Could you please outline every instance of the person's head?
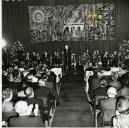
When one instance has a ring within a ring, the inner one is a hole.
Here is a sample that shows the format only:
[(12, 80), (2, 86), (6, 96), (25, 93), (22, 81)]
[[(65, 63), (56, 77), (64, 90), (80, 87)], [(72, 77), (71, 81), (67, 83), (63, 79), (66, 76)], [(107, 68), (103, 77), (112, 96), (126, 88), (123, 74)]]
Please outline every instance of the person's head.
[(50, 75), (51, 70), (48, 68), (46, 70), (46, 74), (49, 75)]
[(26, 81), (25, 80), (22, 84), (22, 88), (24, 89), (28, 87), (29, 85), (30, 84)]
[(13, 96), (13, 93), (11, 89), (9, 88), (7, 88), (3, 90), (2, 93), (2, 99), (5, 101), (11, 101)]
[(33, 74), (29, 74), (26, 76), (27, 80), (27, 81), (32, 82), (33, 76)]
[(27, 114), (27, 110), (28, 106), (26, 101), (18, 101), (17, 103), (16, 101), (15, 107), (14, 105), (15, 111), (20, 115), (18, 116), (27, 115), (26, 112)]
[[(28, 106), (27, 102), (22, 100), (21, 100), (17, 102), (16, 101), (15, 107), (14, 105), (15, 110), (19, 115), (20, 116), (27, 116), (31, 115), (32, 111), (33, 110), (33, 112), (34, 116), (38, 116), (38, 110), (39, 112), (38, 105), (39, 104), (35, 104), (35, 106), (32, 104)], [(34, 108), (34, 111), (33, 109)]]
[(44, 81), (47, 81), (48, 76), (46, 75), (48, 74), (44, 73), (41, 75), (41, 79)]
[(112, 87), (115, 87), (117, 90), (121, 88), (121, 85), (119, 81), (112, 81), (108, 84)]
[(93, 66), (92, 63), (89, 63), (89, 67), (92, 67)]
[(27, 97), (27, 98), (31, 98), (34, 97), (34, 91), (32, 87), (28, 87), (25, 89), (25, 93)]
[(96, 51), (93, 51), (93, 54), (96, 55)]
[(68, 50), (68, 45), (65, 45), (65, 49)]
[(114, 55), (118, 54), (117, 53), (117, 51), (114, 51)]
[(41, 79), (38, 81), (38, 85), (41, 86), (45, 86), (45, 81)]
[(17, 70), (18, 68), (19, 63), (17, 59), (15, 62), (14, 60), (13, 68)]
[(32, 74), (34, 75), (32, 76), (35, 76), (37, 72), (36, 71), (35, 69), (30, 69), (29, 73)]
[(101, 86), (102, 87), (106, 87), (108, 84), (106, 79), (102, 78), (99, 80), (100, 87)]
[(113, 80), (117, 80), (118, 78), (118, 73), (117, 72), (113, 72), (112, 71), (111, 76)]
[(127, 114), (128, 113), (129, 115), (129, 99), (125, 97), (121, 97), (117, 100), (116, 105), (116, 110), (121, 114)]
[(17, 77), (19, 75), (19, 71), (16, 69), (14, 69), (12, 73), (13, 77)]
[(98, 67), (102, 67), (102, 62), (98, 62)]
[(108, 97), (115, 97), (117, 95), (117, 91), (114, 87), (110, 87), (109, 89), (108, 87), (107, 93)]
[(107, 56), (108, 54), (107, 50), (104, 54)]
[(35, 56), (36, 54), (36, 52), (34, 50), (32, 54)]
[(96, 50), (96, 53), (99, 54), (99, 50)]

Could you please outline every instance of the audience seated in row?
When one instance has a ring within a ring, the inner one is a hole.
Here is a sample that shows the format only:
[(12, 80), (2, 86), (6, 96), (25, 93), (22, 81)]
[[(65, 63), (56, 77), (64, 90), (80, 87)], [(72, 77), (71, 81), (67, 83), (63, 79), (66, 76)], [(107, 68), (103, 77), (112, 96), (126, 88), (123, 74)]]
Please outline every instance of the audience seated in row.
[[(109, 120), (109, 124), (111, 125), (111, 115), (113, 117), (115, 112), (116, 104), (117, 98), (116, 100), (117, 91), (114, 87), (110, 87), (107, 91), (107, 98), (104, 98), (99, 100), (98, 108), (100, 111), (100, 113), (98, 115), (98, 126), (102, 126), (103, 122), (104, 124), (103, 120), (104, 122), (103, 117), (105, 116), (106, 120), (106, 121)], [(104, 116), (103, 113), (105, 114)], [(109, 119), (107, 119), (108, 117)]]
[[(44, 125), (42, 120), (40, 116), (38, 116), (38, 104), (35, 104), (35, 106), (31, 104), (29, 106), (26, 101), (18, 101), (15, 105), (15, 110), (18, 114), (18, 116), (10, 118), (9, 122), (9, 126), (12, 127), (43, 127)], [(31, 118), (32, 110), (33, 111), (33, 115)], [(33, 109), (34, 107), (34, 111)]]

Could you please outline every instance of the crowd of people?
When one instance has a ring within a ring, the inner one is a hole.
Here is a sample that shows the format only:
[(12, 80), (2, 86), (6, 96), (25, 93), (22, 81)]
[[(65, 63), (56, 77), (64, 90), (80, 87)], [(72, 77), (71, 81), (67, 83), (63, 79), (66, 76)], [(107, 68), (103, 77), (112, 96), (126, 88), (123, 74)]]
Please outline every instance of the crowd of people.
[[(71, 50), (71, 54), (69, 58), (71, 58), (71, 62), (70, 65), (72, 65), (75, 67), (79, 65), (87, 66), (91, 65), (94, 66), (98, 66), (98, 62), (101, 62), (103, 67), (106, 68), (113, 67), (113, 66), (117, 67), (119, 66), (123, 68), (128, 68), (129, 66), (129, 40), (124, 40), (122, 43), (122, 45), (120, 45), (118, 50), (111, 52), (110, 51), (106, 51), (103, 53), (102, 54), (99, 50), (95, 50), (92, 52), (90, 52), (89, 49), (80, 53), (81, 54), (75, 53), (75, 52)], [(59, 66), (57, 67), (62, 67), (64, 64), (64, 57), (65, 51), (60, 51), (56, 50), (51, 56), (47, 51), (43, 51), (42, 54), (37, 53), (39, 52), (33, 51), (32, 52), (32, 53), (27, 52), (27, 54), (24, 50), (23, 46), (20, 42), (19, 40), (12, 45), (8, 47), (3, 49), (3, 65), (6, 66), (10, 66), (13, 61), (16, 60), (20, 61), (20, 63), (24, 62), (25, 64), (30, 65), (32, 65), (34, 61), (35, 62), (39, 64), (45, 64), (50, 67)]]
[[(54, 56), (50, 56), (46, 51), (40, 56), (38, 52), (37, 54), (34, 50), (31, 56), (30, 53), (25, 53), (24, 49), (22, 44), (18, 41), (12, 46), (3, 49), (2, 78), (2, 100), (3, 126), (19, 127), (23, 126), (24, 127), (31, 126), (36, 127), (49, 126), (49, 120), (51, 117), (50, 111), (54, 112), (53, 111), (56, 105), (59, 105), (59, 88), (60, 84), (61, 74), (56, 75), (51, 69), (56, 67), (57, 68), (63, 68), (63, 60), (61, 55), (59, 51), (55, 51)], [(95, 111), (94, 112), (99, 126), (103, 126), (107, 123), (114, 126), (116, 128), (120, 127), (125, 126), (124, 128), (129, 127), (129, 122), (128, 124), (129, 116), (129, 75), (128, 71), (129, 65), (129, 40), (124, 40), (118, 51), (114, 51), (111, 55), (107, 50), (103, 55), (97, 50), (92, 53), (94, 54), (89, 53), (89, 50), (86, 50), (79, 58), (77, 63), (74, 57), (74, 62), (84, 66), (85, 71), (93, 71), (93, 75), (89, 77), (89, 89), (88, 93), (90, 98), (89, 102)], [(105, 71), (110, 71), (112, 67), (118, 68), (122, 70), (116, 71), (111, 70), (111, 75), (107, 76), (100, 75)], [(97, 97), (101, 97), (102, 98), (98, 100)], [(120, 73), (123, 71), (125, 73)], [(106, 119), (108, 120), (106, 123)]]
[(89, 88), (87, 92), (89, 97), (89, 103), (91, 104), (93, 111), (94, 115), (95, 125), (100, 127), (107, 126), (114, 126), (114, 128), (123, 128), (121, 127), (128, 128), (129, 126), (129, 80), (128, 63), (128, 59), (129, 53), (128, 51), (129, 41), (124, 41), (117, 52), (115, 51), (113, 55), (111, 56), (114, 56), (113, 61), (110, 61), (109, 53), (105, 52), (105, 54), (106, 58), (104, 62), (99, 60), (97, 63), (97, 59), (95, 63), (99, 65), (94, 64), (94, 66), (91, 64), (87, 69), (86, 67), (86, 72), (88, 71), (92, 71), (91, 75), (90, 75), (88, 80)]
[(98, 51), (100, 50), (97, 50), (93, 51), (93, 54), (89, 53), (89, 50), (86, 50), (80, 58), (80, 62), (81, 60), (83, 65), (87, 65), (88, 64), (89, 66), (89, 63), (92, 63), (93, 66), (97, 66), (98, 62), (101, 62), (103, 67), (107, 68), (108, 67), (114, 67), (112, 66), (116, 67), (121, 66), (119, 67), (128, 68), (129, 66), (129, 62), (128, 64), (129, 60), (129, 40), (124, 40), (122, 43), (122, 45), (120, 45), (118, 51), (117, 50), (112, 52), (112, 53), (108, 51), (104, 51), (106, 52), (103, 54)]
[[(3, 64), (2, 62), (2, 116), (3, 126), (18, 127), (38, 127), (49, 126), (50, 122), (49, 122), (54, 111), (56, 106), (60, 105), (59, 98), (59, 93), (61, 74), (55, 72), (54, 68), (51, 67), (46, 59), (43, 63), (39, 62), (35, 53), (34, 51), (31, 60), (27, 58), (24, 58), (24, 49), (21, 43), (17, 42), (15, 45), (15, 49), (13, 48), (11, 49), (10, 56), (8, 64), (6, 58), (2, 58), (5, 59)], [(6, 57), (6, 53), (4, 53), (4, 57)]]
[(95, 121), (97, 126), (114, 126), (115, 128), (124, 127), (124, 128), (129, 127), (129, 121), (128, 123), (129, 117), (129, 74), (128, 72), (122, 75), (123, 76), (117, 76), (119, 75), (115, 72), (112, 72), (111, 76), (105, 76), (97, 75), (100, 73), (95, 72), (94, 75), (90, 76), (89, 81), (90, 86), (89, 91), (89, 98), (90, 96), (89, 102), (93, 108), (94, 116)]

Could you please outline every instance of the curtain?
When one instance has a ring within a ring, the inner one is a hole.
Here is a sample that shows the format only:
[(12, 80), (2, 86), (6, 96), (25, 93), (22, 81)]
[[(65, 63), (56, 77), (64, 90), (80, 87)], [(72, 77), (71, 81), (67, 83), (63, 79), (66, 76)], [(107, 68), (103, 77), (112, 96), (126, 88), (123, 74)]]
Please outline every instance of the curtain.
[(29, 50), (29, 52), (31, 48), (30, 39), (30, 35), (29, 20), (29, 16), (27, 6), (26, 7), (24, 2), (13, 1), (15, 2), (8, 1), (10, 2), (3, 2), (2, 7), (2, 34), (3, 38), (7, 41), (8, 44), (12, 44), (15, 41), (20, 40), (23, 45), (25, 49), (25, 50)]

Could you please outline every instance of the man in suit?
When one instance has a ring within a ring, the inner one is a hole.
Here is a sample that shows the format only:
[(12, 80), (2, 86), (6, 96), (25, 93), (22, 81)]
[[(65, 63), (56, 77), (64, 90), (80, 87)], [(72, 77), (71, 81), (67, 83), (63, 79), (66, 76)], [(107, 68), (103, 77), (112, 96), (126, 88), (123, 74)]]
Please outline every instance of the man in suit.
[(115, 96), (117, 95), (117, 91), (114, 87), (110, 87), (107, 91), (107, 96), (109, 97), (101, 99), (100, 98), (99, 105), (98, 106), (100, 110), (104, 110), (109, 109), (115, 110), (116, 103), (116, 99), (117, 100)]
[(42, 112), (43, 102), (40, 98), (35, 97), (34, 91), (32, 87), (28, 87), (25, 89), (25, 93), (27, 97), (25, 100), (28, 104), (28, 105), (33, 104), (33, 105), (38, 104), (40, 112), (41, 110)]
[(93, 98), (93, 91), (98, 88), (100, 87), (100, 80), (102, 77), (97, 75), (98, 71), (96, 70), (94, 70), (94, 74), (91, 76), (90, 76), (88, 81), (90, 85), (89, 88), (89, 94), (91, 98), (92, 100)]
[(29, 117), (32, 111), (33, 105), (28, 106), (26, 101), (18, 101), (15, 105), (15, 110), (18, 114), (20, 116), (15, 116), (10, 118), (9, 121), (9, 126), (12, 127), (44, 127), (43, 121), (42, 121), (41, 117), (37, 115), (38, 108), (36, 104), (34, 111), (34, 115), (33, 117)]
[(69, 45), (65, 45), (64, 54), (64, 71), (66, 71), (71, 69), (71, 49), (67, 46)]
[[(100, 113), (98, 115), (98, 122), (99, 126), (101, 126), (103, 122), (103, 116), (107, 117), (105, 119), (106, 122), (107, 120), (110, 121), (110, 125), (111, 123), (112, 117), (114, 116), (116, 107), (116, 102), (117, 100), (115, 96), (117, 95), (117, 91), (114, 87), (110, 87), (107, 91), (107, 93), (108, 97), (106, 98), (100, 99), (98, 106), (98, 108), (100, 111)], [(103, 113), (106, 115), (102, 115), (102, 111)]]

